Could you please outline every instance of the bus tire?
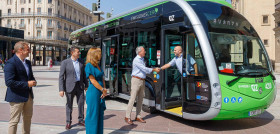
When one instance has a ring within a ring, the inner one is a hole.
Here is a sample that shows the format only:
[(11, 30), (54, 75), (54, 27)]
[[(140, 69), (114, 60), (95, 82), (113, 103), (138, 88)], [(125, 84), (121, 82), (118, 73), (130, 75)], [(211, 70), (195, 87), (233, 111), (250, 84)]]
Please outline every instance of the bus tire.
[[(143, 111), (151, 114), (156, 113), (156, 108), (153, 106), (148, 106), (143, 104), (142, 107), (142, 109)], [(145, 97), (143, 98), (150, 100), (155, 100), (155, 98), (152, 94), (151, 92), (152, 90), (151, 91), (147, 85), (145, 87)]]

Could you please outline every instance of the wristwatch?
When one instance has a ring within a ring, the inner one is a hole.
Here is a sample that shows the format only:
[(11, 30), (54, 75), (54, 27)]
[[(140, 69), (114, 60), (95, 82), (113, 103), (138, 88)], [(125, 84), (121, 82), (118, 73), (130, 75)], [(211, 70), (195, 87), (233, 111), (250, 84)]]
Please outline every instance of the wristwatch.
[(159, 67), (160, 71), (162, 70), (161, 66), (160, 69)]
[(104, 90), (104, 88), (102, 88), (101, 92), (105, 91)]

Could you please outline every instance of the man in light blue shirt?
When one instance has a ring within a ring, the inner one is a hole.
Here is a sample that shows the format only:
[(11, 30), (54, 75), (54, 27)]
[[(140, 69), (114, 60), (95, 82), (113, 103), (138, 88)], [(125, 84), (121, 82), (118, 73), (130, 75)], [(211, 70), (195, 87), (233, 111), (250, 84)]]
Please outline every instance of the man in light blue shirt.
[(71, 57), (73, 64), (76, 76), (76, 81), (80, 81), (80, 68), (79, 63), (81, 63), (77, 60), (79, 59), (74, 59)]
[[(174, 52), (175, 56), (171, 61), (160, 68), (162, 70), (164, 70), (172, 66), (176, 65), (177, 68), (182, 75), (183, 70), (182, 69), (183, 66), (182, 65), (183, 62), (185, 65), (186, 61), (185, 59), (183, 59), (182, 47), (181, 46), (177, 46), (174, 48)], [(196, 62), (191, 55), (187, 54), (187, 66), (187, 70), (186, 70), (188, 74), (193, 74), (197, 75), (198, 73), (197, 65)]]
[[(183, 59), (183, 50), (181, 46), (177, 46), (174, 48), (174, 52), (175, 56), (171, 61), (160, 68), (160, 70), (164, 70), (172, 66), (176, 65), (176, 66), (179, 71), (181, 75), (183, 71), (183, 65), (186, 64), (186, 73), (189, 74), (194, 74), (196, 76), (198, 75), (198, 71), (196, 62), (192, 57), (191, 55), (187, 54), (187, 60), (185, 59)], [(174, 83), (176, 83), (178, 88), (179, 93), (181, 94), (181, 76), (176, 76), (178, 77), (174, 79)], [(170, 94), (174, 91), (172, 89), (168, 88), (169, 89), (168, 91), (167, 98), (168, 98), (172, 95)], [(186, 63), (187, 61), (187, 65)]]
[(133, 123), (131, 120), (131, 113), (136, 97), (139, 99), (137, 99), (136, 112), (136, 119), (134, 120), (141, 122), (141, 123), (145, 123), (147, 122), (143, 120), (140, 115), (142, 107), (143, 97), (144, 97), (145, 83), (146, 74), (150, 74), (153, 71), (158, 72), (160, 71), (159, 68), (149, 68), (145, 66), (144, 57), (146, 53), (144, 47), (140, 46), (136, 48), (136, 52), (137, 56), (134, 58), (133, 63), (132, 73), (131, 86), (131, 94), (130, 98), (126, 112), (125, 122), (131, 125)]

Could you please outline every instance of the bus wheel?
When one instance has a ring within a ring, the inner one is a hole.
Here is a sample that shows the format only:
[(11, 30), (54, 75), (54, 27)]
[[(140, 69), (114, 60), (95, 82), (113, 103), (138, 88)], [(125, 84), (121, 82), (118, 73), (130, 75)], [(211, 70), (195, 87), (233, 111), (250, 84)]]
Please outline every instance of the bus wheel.
[[(156, 113), (156, 108), (153, 106), (151, 106), (145, 105), (143, 103), (142, 108), (143, 111), (151, 114)], [(145, 97), (143, 98), (150, 100), (155, 100), (155, 99), (154, 95), (152, 95), (151, 91), (147, 85), (146, 84), (145, 91)]]
[(143, 111), (148, 113), (153, 114), (157, 112), (156, 108), (152, 106), (143, 105), (142, 108)]

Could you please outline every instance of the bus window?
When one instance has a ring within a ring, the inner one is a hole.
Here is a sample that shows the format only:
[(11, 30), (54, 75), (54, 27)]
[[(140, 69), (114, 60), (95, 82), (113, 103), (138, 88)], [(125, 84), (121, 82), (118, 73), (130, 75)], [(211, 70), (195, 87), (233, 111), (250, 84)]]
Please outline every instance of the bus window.
[[(186, 53), (188, 62), (185, 63), (188, 65), (186, 65), (187, 73), (191, 74), (189, 75), (202, 76), (207, 76), (206, 68), (204, 63), (202, 54), (197, 40), (194, 34), (192, 32), (191, 34), (187, 34), (187, 42)], [(189, 66), (187, 63), (191, 64)]]
[(122, 38), (122, 42), (121, 40), (119, 48), (120, 52), (120, 62), (119, 66), (125, 68), (130, 68), (132, 67), (133, 53), (131, 52), (135, 51), (133, 49), (133, 36), (131, 36), (127, 33), (125, 33), (125, 34)]
[(142, 46), (146, 49), (146, 53), (145, 57), (146, 59), (147, 57), (146, 62), (147, 67), (157, 67), (158, 65), (157, 55), (155, 54), (157, 54), (157, 50), (159, 50), (159, 45), (157, 48), (156, 36), (153, 32), (149, 31), (150, 32), (144, 31), (146, 32), (142, 31), (141, 31), (138, 33), (138, 37), (137, 46)]
[(252, 37), (244, 35), (214, 33), (210, 33), (210, 35), (217, 64), (218, 68), (221, 73), (234, 74), (241, 74), (258, 70), (259, 71), (261, 75), (267, 73), (265, 69), (268, 69), (268, 65), (265, 56), (264, 52), (261, 47), (259, 40), (255, 37)]
[(132, 67), (133, 57), (135, 54), (135, 50), (133, 49), (134, 45), (134, 34), (133, 30), (129, 29), (121, 29), (125, 32), (121, 33), (120, 39), (119, 50), (119, 62), (118, 79), (118, 83), (119, 93), (124, 93), (129, 94), (131, 89), (131, 79)]

